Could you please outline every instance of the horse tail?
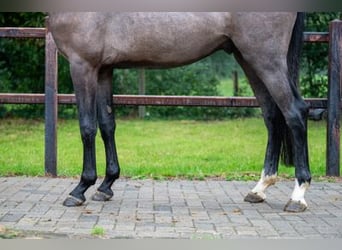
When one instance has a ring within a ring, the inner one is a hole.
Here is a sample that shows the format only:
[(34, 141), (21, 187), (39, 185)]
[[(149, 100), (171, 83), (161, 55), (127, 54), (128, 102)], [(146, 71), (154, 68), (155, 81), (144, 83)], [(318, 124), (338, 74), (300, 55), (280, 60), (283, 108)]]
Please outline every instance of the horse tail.
[[(294, 26), (290, 43), (287, 57), (287, 61), (289, 76), (289, 81), (292, 89), (298, 89), (299, 85), (299, 76), (300, 60), (300, 56), (303, 45), (303, 37), (304, 27), (305, 13), (299, 12), (296, 19)], [(290, 131), (288, 127), (285, 123), (285, 119), (283, 119), (284, 123), (284, 130), (282, 143), (281, 158), (282, 162), (287, 166), (293, 166), (294, 161), (293, 156), (293, 148), (292, 137)]]

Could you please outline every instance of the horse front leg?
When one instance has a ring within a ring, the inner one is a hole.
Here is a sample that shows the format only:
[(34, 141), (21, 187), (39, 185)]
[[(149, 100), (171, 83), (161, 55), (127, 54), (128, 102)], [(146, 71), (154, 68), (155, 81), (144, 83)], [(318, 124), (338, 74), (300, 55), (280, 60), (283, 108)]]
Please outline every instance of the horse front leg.
[(95, 194), (92, 197), (93, 200), (98, 201), (106, 201), (110, 199), (113, 195), (113, 190), (112, 192), (111, 187), (115, 180), (119, 178), (120, 173), (120, 169), (117, 154), (115, 142), (115, 129), (116, 127), (114, 113), (112, 99), (112, 82), (113, 70), (110, 68), (102, 68), (99, 73), (97, 95), (97, 110), (99, 126), (101, 134), (104, 144), (105, 148), (106, 160), (106, 172), (105, 177), (102, 183)]
[(71, 63), (71, 74), (74, 86), (79, 116), (79, 122), (81, 135), (83, 146), (83, 168), (81, 178), (79, 183), (70, 194), (68, 198), (64, 201), (63, 205), (70, 207), (82, 205), (86, 199), (84, 194), (89, 187), (95, 184), (97, 178), (96, 167), (95, 138), (97, 130), (96, 105), (96, 95), (97, 75), (94, 69), (88, 66), (88, 64), (82, 61), (78, 61), (77, 63)]

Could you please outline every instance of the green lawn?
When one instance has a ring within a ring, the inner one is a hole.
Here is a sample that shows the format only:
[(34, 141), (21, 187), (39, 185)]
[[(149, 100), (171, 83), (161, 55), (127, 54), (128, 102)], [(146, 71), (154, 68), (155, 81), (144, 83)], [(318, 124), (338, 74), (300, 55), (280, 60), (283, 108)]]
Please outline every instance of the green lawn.
[[(266, 131), (262, 119), (257, 118), (202, 122), (194, 121), (152, 121), (130, 120), (118, 120), (116, 137), (119, 157), (123, 176), (138, 178), (150, 178), (183, 177), (191, 179), (201, 179), (209, 176), (230, 179), (257, 179), (262, 167), (266, 142)], [(11, 175), (44, 175), (44, 124), (43, 120), (0, 119), (0, 176)], [(82, 148), (77, 120), (61, 120), (58, 125), (58, 176), (76, 176), (81, 174)], [(311, 169), (314, 176), (325, 176), (325, 122), (309, 122), (309, 144)], [(97, 155), (98, 175), (103, 177), (105, 161), (102, 142), (98, 132), (97, 141)], [(288, 176), (293, 176), (294, 169), (281, 166), (279, 173)]]

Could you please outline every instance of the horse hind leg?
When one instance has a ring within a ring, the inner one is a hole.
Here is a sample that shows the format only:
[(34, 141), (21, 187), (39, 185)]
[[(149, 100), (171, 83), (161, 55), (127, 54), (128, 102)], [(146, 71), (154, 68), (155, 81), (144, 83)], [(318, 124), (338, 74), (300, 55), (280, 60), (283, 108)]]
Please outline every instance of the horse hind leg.
[(99, 71), (97, 94), (97, 109), (98, 121), (101, 134), (104, 144), (105, 148), (106, 160), (106, 172), (105, 177), (102, 183), (95, 194), (92, 196), (92, 200), (99, 201), (106, 201), (113, 197), (113, 192), (111, 187), (115, 180), (119, 178), (120, 170), (117, 154), (114, 135), (116, 126), (115, 121), (113, 109), (112, 96), (112, 78), (113, 72), (112, 68), (104, 68)]
[[(295, 86), (296, 76), (295, 72), (298, 66), (297, 60), (300, 46), (294, 46), (302, 43), (302, 34), (299, 23), (295, 23), (295, 15), (287, 13), (278, 13), (270, 16), (256, 13), (252, 13), (247, 15), (236, 15), (235, 29), (244, 32), (233, 33), (232, 41), (239, 52), (261, 81), (272, 99), (279, 109), (289, 130), (291, 141), (296, 180), (298, 184), (291, 196), (291, 201), (284, 207), (285, 211), (297, 212), (301, 212), (305, 210), (307, 206), (304, 197), (305, 192), (311, 180), (308, 157), (307, 132), (306, 122), (308, 107), (300, 96)], [(292, 32), (294, 26), (299, 28), (295, 31), (299, 33), (298, 39), (294, 39)], [(301, 205), (291, 205), (298, 202)], [(260, 33), (260, 30), (266, 31)]]
[(265, 192), (268, 187), (276, 183), (282, 138), (282, 132), (285, 122), (278, 107), (273, 101), (270, 95), (262, 82), (257, 76), (254, 71), (250, 66), (243, 58), (239, 52), (235, 50), (235, 57), (243, 69), (247, 77), (261, 108), (268, 133), (268, 139), (264, 163), (263, 169), (261, 173), (261, 176), (255, 187), (250, 191), (244, 199), (244, 201), (255, 203), (263, 202), (266, 198)]
[[(271, 58), (276, 61), (271, 64), (264, 65), (259, 60), (259, 64), (252, 65), (254, 66), (252, 67), (258, 69), (259, 75), (273, 99), (279, 108), (284, 118), (291, 135), (293, 150), (292, 148), (295, 170), (296, 184), (290, 200), (285, 206), (284, 210), (290, 212), (303, 212), (307, 207), (304, 197), (304, 195), (311, 181), (311, 177), (308, 158), (307, 131), (307, 118), (308, 108), (306, 104), (299, 94), (295, 86), (289, 80), (285, 64), (280, 62), (278, 58)], [(278, 65), (277, 69), (270, 67), (270, 65)]]
[(308, 155), (307, 134), (307, 121), (308, 109), (306, 104), (300, 99), (296, 99), (295, 104), (290, 111), (289, 120), (289, 126), (292, 131), (293, 139), (294, 153), (295, 175), (295, 186), (290, 199), (288, 203), (284, 206), (284, 211), (291, 212), (301, 212), (306, 210), (307, 204), (304, 197), (306, 192), (310, 185), (311, 181), (311, 175), (309, 167)]
[[(285, 122), (278, 108), (275, 104), (270, 98), (264, 99), (260, 102), (262, 107), (265, 124), (267, 128), (268, 134), (268, 139), (265, 156), (264, 165), (261, 175), (260, 179), (254, 188), (247, 195), (244, 200), (252, 203), (261, 202), (265, 200), (266, 196), (265, 192), (268, 187), (275, 184), (277, 179), (278, 168), (281, 148), (282, 146), (284, 127)], [(263, 103), (266, 99), (269, 102)], [(260, 95), (258, 99), (260, 101)]]

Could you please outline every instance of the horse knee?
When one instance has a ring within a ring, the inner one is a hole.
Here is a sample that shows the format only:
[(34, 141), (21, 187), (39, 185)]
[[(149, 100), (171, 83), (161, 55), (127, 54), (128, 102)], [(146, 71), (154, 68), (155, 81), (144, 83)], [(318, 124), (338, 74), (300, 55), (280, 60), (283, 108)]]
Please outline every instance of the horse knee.
[(107, 136), (115, 133), (116, 126), (115, 121), (109, 120), (105, 121), (99, 121), (99, 125), (101, 132), (102, 135), (107, 135)]
[(91, 125), (87, 122), (80, 124), (81, 136), (84, 143), (90, 142), (94, 140), (97, 132), (97, 128), (96, 125)]

